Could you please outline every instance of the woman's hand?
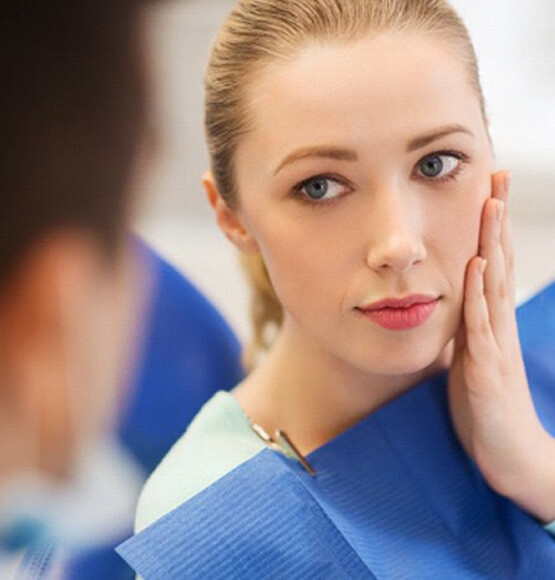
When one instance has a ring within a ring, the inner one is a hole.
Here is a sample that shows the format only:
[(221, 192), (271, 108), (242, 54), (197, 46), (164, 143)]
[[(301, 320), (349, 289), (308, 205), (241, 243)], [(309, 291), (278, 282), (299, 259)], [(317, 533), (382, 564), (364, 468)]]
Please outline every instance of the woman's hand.
[(449, 401), (452, 418), (460, 441), (493, 489), (514, 501), (534, 516), (545, 522), (555, 520), (555, 440), (543, 428), (536, 413), (530, 393), (521, 353), (515, 314), (512, 235), (507, 208), (508, 191), (510, 179), (508, 173), (501, 172), (493, 175), (492, 196), (485, 202), (481, 224), (479, 254), (470, 261), (467, 268), (464, 292), (463, 321), (455, 340), (455, 350), (449, 376)]

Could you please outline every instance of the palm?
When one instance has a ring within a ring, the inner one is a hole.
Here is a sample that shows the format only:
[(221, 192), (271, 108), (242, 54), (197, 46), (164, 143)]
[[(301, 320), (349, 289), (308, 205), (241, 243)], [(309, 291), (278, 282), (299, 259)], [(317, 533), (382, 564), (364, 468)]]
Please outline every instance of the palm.
[(463, 321), (455, 339), (455, 349), (449, 373), (448, 392), (450, 410), (455, 430), (464, 449), (474, 460), (489, 484), (500, 493), (511, 497), (538, 514), (538, 499), (533, 497), (533, 487), (541, 489), (546, 460), (551, 462), (555, 453), (555, 444), (538, 419), (530, 393), (521, 353), (515, 316), (512, 247), (508, 217), (497, 211), (503, 208), (508, 192), (501, 185), (502, 178), (497, 174), (494, 178), (493, 197), (488, 199), (484, 207), (480, 237), (480, 253), (469, 262), (465, 280)]

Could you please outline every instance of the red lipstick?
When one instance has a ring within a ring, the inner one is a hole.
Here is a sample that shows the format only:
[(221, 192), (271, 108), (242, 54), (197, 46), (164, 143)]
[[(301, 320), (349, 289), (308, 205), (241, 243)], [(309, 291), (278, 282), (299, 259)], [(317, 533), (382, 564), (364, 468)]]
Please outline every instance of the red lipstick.
[(376, 323), (380, 326), (389, 330), (406, 330), (418, 327), (422, 325), (429, 319), (438, 303), (439, 298), (427, 295), (413, 295), (402, 298), (388, 298), (357, 308), (362, 314)]

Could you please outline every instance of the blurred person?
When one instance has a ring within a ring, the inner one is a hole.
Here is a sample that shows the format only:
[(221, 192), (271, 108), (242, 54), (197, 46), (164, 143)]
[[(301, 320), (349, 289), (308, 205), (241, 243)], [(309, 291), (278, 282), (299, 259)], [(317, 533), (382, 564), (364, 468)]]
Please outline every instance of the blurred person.
[(140, 484), (141, 473), (108, 435), (120, 405), (147, 281), (132, 258), (135, 250), (124, 230), (132, 210), (133, 179), (139, 164), (148, 162), (147, 113), (148, 106), (147, 71), (143, 37), (141, 0), (86, 0), (54, 3), (40, 0), (9, 5), (0, 10), (0, 126), (1, 130), (0, 181), (0, 578), (63, 577), (64, 559), (74, 550), (101, 540), (133, 511), (133, 487)]

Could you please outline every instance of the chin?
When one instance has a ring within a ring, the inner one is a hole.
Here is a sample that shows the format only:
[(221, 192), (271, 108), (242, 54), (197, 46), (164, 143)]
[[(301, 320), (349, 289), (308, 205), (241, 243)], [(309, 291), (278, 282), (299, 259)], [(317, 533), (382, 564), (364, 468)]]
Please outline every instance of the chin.
[(445, 343), (431, 344), (426, 347), (421, 343), (404, 348), (400, 346), (395, 349), (388, 348), (384, 349), (374, 349), (371, 357), (361, 353), (356, 365), (366, 373), (395, 377), (407, 375), (421, 374), (428, 370), (431, 375), (445, 367), (446, 353)]
[(431, 374), (436, 370), (440, 370), (435, 364), (437, 359), (422, 361), (403, 360), (391, 361), (380, 361), (379, 365), (377, 365), (368, 370), (369, 373), (385, 376), (398, 377), (420, 374), (429, 369)]

